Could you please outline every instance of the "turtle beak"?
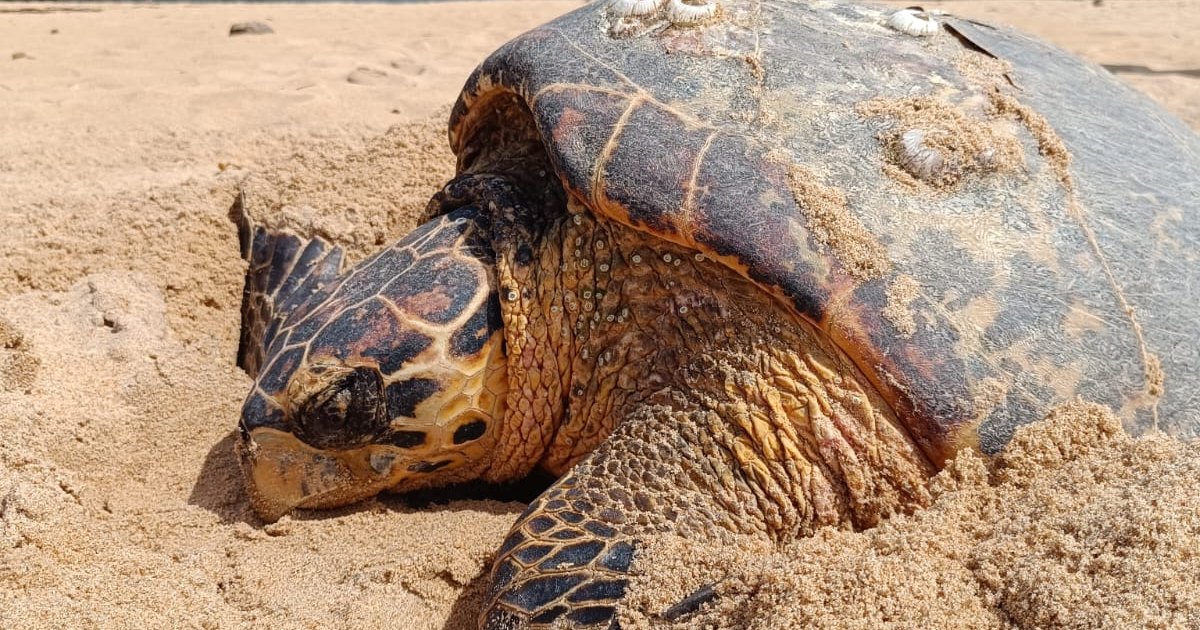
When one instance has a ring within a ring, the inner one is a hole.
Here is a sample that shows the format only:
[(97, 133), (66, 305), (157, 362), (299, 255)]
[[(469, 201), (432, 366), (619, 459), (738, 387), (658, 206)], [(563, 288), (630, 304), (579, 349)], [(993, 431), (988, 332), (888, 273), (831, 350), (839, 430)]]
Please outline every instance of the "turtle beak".
[(395, 455), (386, 447), (370, 446), (344, 451), (318, 450), (304, 443), (291, 434), (274, 428), (261, 427), (253, 430), (238, 444), (237, 449), (252, 508), (262, 520), (272, 523), (295, 508), (332, 508), (346, 505), (371, 497), (396, 484), (398, 480), (394, 468)]

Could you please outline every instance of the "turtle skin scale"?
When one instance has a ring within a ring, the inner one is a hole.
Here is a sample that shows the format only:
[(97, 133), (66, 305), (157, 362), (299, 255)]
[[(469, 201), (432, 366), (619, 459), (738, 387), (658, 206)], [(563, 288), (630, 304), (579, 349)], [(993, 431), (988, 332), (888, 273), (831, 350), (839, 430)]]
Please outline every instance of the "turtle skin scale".
[[(506, 481), (543, 469), (562, 477), (520, 516), (494, 561), (483, 627), (615, 626), (640, 542), (665, 533), (717, 540), (741, 534), (782, 542), (823, 525), (865, 527), (928, 503), (927, 480), (960, 448), (998, 452), (1018, 427), (1078, 398), (1113, 408), (1131, 432), (1159, 430), (1186, 438), (1200, 435), (1200, 341), (1194, 331), (1200, 308), (1200, 140), (1180, 122), (1100, 69), (1012, 30), (944, 17), (937, 33), (921, 38), (887, 28), (888, 11), (834, 2), (732, 2), (707, 24), (681, 28), (660, 14), (624, 18), (602, 3), (582, 8), (509, 42), (471, 74), (451, 115), (450, 139), (460, 174), (431, 200), (424, 227), (390, 250), (454, 261), (423, 275), (373, 259), (343, 275), (299, 263), (313, 240), (244, 222), (243, 249), (251, 264), (244, 307), (242, 364), (263, 367), (242, 415), (242, 455), (258, 511), (268, 518), (294, 507), (340, 505), (375, 493), (469, 480)], [(476, 353), (412, 350), (411, 335), (437, 340), (454, 333), (390, 298), (390, 285), (463, 306), (452, 322), (478, 320)], [(460, 265), (472, 270), (468, 283), (452, 281)], [(470, 423), (473, 438), (459, 444), (453, 436)], [(415, 447), (396, 436), (420, 434)]]

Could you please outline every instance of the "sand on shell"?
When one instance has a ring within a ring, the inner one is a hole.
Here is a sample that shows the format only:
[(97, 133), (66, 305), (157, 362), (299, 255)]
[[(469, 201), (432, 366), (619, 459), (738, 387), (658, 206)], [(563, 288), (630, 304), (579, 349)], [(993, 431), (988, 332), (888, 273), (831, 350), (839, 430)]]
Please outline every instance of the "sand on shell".
[[(454, 171), (442, 126), (447, 108), (471, 68), (498, 44), (523, 30), (579, 5), (574, 2), (500, 2), (421, 5), (88, 5), (78, 12), (59, 5), (5, 5), (0, 12), (0, 229), (5, 249), (0, 272), (0, 628), (90, 627), (331, 627), (470, 628), (475, 623), (492, 552), (523, 505), (483, 499), (417, 506), (389, 497), (335, 512), (303, 512), (264, 527), (249, 511), (231, 448), (237, 412), (251, 381), (233, 366), (243, 265), (226, 211), (239, 185), (245, 185), (256, 210), (311, 223), (359, 257), (410, 229), (425, 201)], [(936, 482), (938, 498), (930, 509), (863, 533), (830, 530), (779, 549), (710, 549), (695, 541), (662, 540), (642, 556), (631, 608), (621, 613), (629, 628), (663, 625), (653, 614), (704, 584), (717, 582), (718, 599), (679, 625), (754, 628), (922, 626), (1019, 627), (1200, 627), (1200, 533), (1199, 446), (1159, 438), (1129, 439), (1100, 414), (1083, 406), (1021, 433), (1016, 447), (996, 462), (961, 456)], [(935, 7), (1017, 25), (1102, 63), (1180, 72), (1200, 67), (1200, 52), (1189, 42), (1200, 27), (1200, 10), (1185, 2), (956, 2)], [(1200, 129), (1200, 82), (1184, 72), (1122, 74)], [(231, 23), (264, 20), (276, 34), (227, 37)]]

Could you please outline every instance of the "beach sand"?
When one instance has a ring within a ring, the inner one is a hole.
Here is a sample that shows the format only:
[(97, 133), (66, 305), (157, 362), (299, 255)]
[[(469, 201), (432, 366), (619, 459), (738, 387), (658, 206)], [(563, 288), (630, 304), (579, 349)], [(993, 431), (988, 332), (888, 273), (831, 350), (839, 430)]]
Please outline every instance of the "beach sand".
[[(234, 366), (243, 268), (226, 211), (241, 183), (257, 210), (309, 217), (358, 258), (408, 231), (428, 198), (454, 171), (443, 128), (447, 110), (470, 69), (504, 40), (570, 9), (577, 2), (496, 2), (417, 5), (0, 5), (0, 410), (0, 628), (321, 627), (471, 628), (478, 612), (490, 557), (523, 505), (478, 497), (424, 506), (389, 497), (334, 512), (301, 512), (266, 527), (250, 513), (232, 450), (234, 425), (250, 380)], [(629, 628), (658, 625), (653, 614), (704, 584), (717, 582), (719, 598), (683, 627), (1119, 627), (1200, 627), (1200, 445), (1161, 438), (1130, 439), (1096, 409), (1076, 406), (1022, 433), (1008, 455), (993, 462), (964, 455), (937, 479), (934, 506), (864, 533), (829, 531), (780, 549), (706, 548), (691, 541), (661, 541), (638, 558), (639, 577), (623, 621)], [(1120, 74), (1200, 130), (1200, 79), (1179, 71), (1200, 69), (1200, 7), (1189, 1), (1106, 2), (953, 1), (925, 5), (987, 20), (1008, 22), (1100, 63), (1148, 68)], [(230, 24), (252, 20), (268, 22), (275, 34), (228, 36)]]

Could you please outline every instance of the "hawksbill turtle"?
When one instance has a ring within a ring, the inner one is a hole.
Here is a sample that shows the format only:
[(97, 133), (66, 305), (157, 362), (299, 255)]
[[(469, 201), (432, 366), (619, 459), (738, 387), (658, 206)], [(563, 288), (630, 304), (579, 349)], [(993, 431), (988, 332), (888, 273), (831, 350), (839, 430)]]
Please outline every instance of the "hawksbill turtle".
[(268, 521), (292, 509), (340, 506), (374, 495), (472, 481), (506, 482), (542, 469), (559, 477), (517, 521), (495, 558), (484, 627), (613, 626), (638, 544), (666, 532), (711, 540), (745, 534), (781, 542), (828, 524), (862, 528), (929, 502), (928, 480), (961, 448), (997, 452), (1017, 427), (1077, 398), (1109, 406), (1132, 432), (1200, 433), (1200, 140), (1180, 122), (1100, 69), (1013, 30), (912, 10), (902, 13), (826, 0), (726, 0), (720, 7), (681, 0), (619, 0), (582, 7), (496, 50), (468, 79), (449, 120), (458, 173), (431, 201), (421, 227), (363, 262), (343, 271), (342, 250), (325, 239), (256, 223), (235, 203), (243, 257), (248, 260), (239, 362), (256, 380), (242, 410), (239, 450), (254, 508)]

